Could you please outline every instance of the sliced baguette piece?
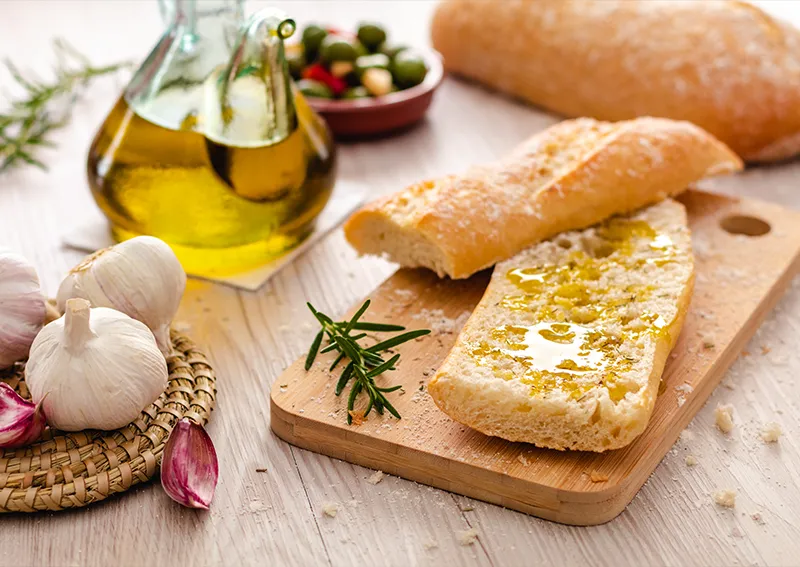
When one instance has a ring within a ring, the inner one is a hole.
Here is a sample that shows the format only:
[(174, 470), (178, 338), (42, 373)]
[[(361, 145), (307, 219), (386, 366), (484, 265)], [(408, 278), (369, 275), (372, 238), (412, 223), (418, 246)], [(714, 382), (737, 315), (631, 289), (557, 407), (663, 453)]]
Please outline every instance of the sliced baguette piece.
[(645, 429), (653, 409), (666, 359), (677, 340), (690, 300), (693, 283), (693, 259), (685, 207), (670, 198), (626, 217), (615, 217), (585, 230), (565, 233), (541, 243), (496, 266), (488, 288), (457, 340), (455, 346), (427, 387), (436, 404), (453, 419), (489, 435), (560, 450), (568, 449), (600, 452), (626, 446)]
[(510, 257), (529, 246), (564, 231), (587, 227), (614, 214), (629, 212), (683, 191), (690, 183), (706, 176), (740, 170), (742, 161), (723, 144), (693, 124), (662, 119), (644, 118), (609, 124), (586, 118), (562, 122), (536, 135), (518, 147), (507, 159), (489, 166), (475, 168), (464, 174), (415, 184), (395, 194), (373, 202), (351, 216), (344, 228), (346, 237), (359, 253), (381, 255), (404, 266), (430, 268), (441, 277), (464, 278)]
[(800, 29), (746, 2), (722, 0), (528, 0), (489, 2), (482, 0), (447, 0), (440, 3), (432, 21), (432, 44), (443, 55), (446, 69), (565, 116), (586, 116), (611, 121), (649, 115), (689, 121), (709, 131), (748, 161), (774, 161), (800, 154)]

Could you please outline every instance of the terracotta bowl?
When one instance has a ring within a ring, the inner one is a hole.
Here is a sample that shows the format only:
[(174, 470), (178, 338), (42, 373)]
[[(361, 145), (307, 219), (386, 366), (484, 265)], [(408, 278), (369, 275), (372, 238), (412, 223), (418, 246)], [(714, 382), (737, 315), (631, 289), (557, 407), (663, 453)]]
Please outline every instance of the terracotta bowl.
[(381, 97), (350, 100), (334, 100), (310, 97), (305, 99), (327, 122), (336, 137), (342, 139), (375, 136), (392, 132), (409, 126), (422, 119), (431, 103), (433, 95), (443, 78), (443, 69), (441, 57), (438, 52), (431, 50), (413, 49), (422, 56), (428, 67), (428, 72), (423, 82), (417, 86)]

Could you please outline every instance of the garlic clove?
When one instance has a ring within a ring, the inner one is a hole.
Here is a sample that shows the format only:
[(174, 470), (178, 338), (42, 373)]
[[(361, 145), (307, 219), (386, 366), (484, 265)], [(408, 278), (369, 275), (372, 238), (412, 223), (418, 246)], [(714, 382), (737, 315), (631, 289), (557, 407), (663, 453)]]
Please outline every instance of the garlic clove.
[(66, 301), (66, 315), (45, 326), (33, 342), (25, 369), (26, 382), (34, 402), (43, 402), (44, 412), (50, 425), (64, 431), (77, 431), (85, 429), (113, 430), (124, 426), (136, 419), (142, 410), (151, 404), (162, 394), (168, 383), (168, 369), (166, 361), (156, 344), (153, 334), (146, 325), (116, 310), (105, 308), (91, 308), (85, 299), (74, 298)]
[(147, 325), (153, 333), (160, 349), (165, 356), (170, 356), (172, 349), (169, 333), (169, 327), (176, 313), (186, 285), (186, 275), (179, 261), (170, 247), (158, 238), (147, 236), (138, 236), (88, 256), (80, 264), (73, 268), (60, 285), (57, 295), (58, 308), (63, 312), (68, 298), (81, 298), (89, 300), (93, 307), (106, 307), (115, 309)]
[(9, 386), (5, 383), (0, 382), (0, 449), (17, 448), (30, 444), (40, 438), (46, 426), (46, 422), (41, 404), (34, 404), (23, 399)]
[(187, 418), (182, 418), (175, 425), (168, 439), (163, 453), (161, 465), (161, 483), (168, 495), (181, 505), (192, 508), (208, 509), (213, 497), (219, 474), (217, 457), (212, 440), (202, 426)]
[(45, 316), (45, 299), (41, 292), (39, 281), (35, 268), (23, 257), (6, 250), (0, 249), (0, 369), (6, 368), (27, 357), (32, 342), (44, 324)]

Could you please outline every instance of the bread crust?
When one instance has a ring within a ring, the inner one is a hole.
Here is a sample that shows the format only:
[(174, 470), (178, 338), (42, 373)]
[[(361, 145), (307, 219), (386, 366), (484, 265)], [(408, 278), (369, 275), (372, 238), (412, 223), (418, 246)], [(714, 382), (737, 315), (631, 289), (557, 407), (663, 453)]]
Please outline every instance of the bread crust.
[(343, 227), (348, 240), (360, 254), (384, 255), (396, 262), (409, 267), (426, 267), (453, 279), (464, 278), (514, 255), (524, 248), (560, 232), (586, 227), (615, 214), (632, 211), (683, 191), (690, 183), (707, 176), (739, 170), (743, 164), (729, 148), (691, 123), (663, 119), (641, 118), (614, 123), (600, 122), (588, 118), (558, 123), (521, 144), (507, 159), (486, 167), (474, 168), (463, 175), (415, 184), (400, 192), (378, 200), (357, 211)]
[(446, 0), (439, 5), (432, 21), (432, 44), (444, 57), (446, 69), (565, 116), (585, 116), (614, 121), (649, 115), (692, 121), (724, 142), (747, 161), (775, 161), (796, 155), (800, 150), (800, 30), (745, 2), (705, 0), (666, 2), (655, 0), (516, 0), (493, 2), (478, 0)]
[[(526, 368), (504, 358), (498, 363), (486, 360), (486, 342), (493, 342), (493, 331), (502, 325), (528, 325), (551, 321), (551, 314), (543, 319), (536, 315), (531, 302), (524, 310), (510, 309), (503, 302), (519, 289), (507, 280), (509, 270), (520, 267), (538, 267), (542, 261), (558, 266), (570, 265), (573, 251), (588, 239), (594, 238), (594, 228), (564, 234), (536, 246), (497, 266), (484, 296), (462, 330), (453, 348), (428, 386), (428, 391), (437, 405), (453, 419), (489, 435), (560, 450), (568, 449), (601, 452), (626, 446), (643, 432), (651, 416), (666, 361), (679, 336), (690, 302), (694, 279), (694, 266), (685, 210), (681, 204), (668, 200), (633, 214), (635, 220), (645, 220), (674, 243), (675, 250), (669, 261), (662, 266), (649, 265), (650, 245), (643, 241), (630, 259), (619, 260), (613, 254), (609, 259), (612, 275), (587, 298), (589, 306), (614, 304), (621, 314), (633, 308), (632, 322), (622, 324), (612, 316), (580, 325), (587, 329), (616, 331), (642, 324), (643, 314), (659, 315), (665, 323), (658, 332), (637, 334), (618, 332), (623, 340), (608, 356), (635, 360), (632, 367), (624, 371), (626, 383), (636, 385), (620, 399), (614, 399), (604, 381), (614, 367), (600, 369), (588, 376), (588, 389), (580, 396), (568, 397), (562, 383), (535, 391), (536, 382), (526, 381)], [(651, 282), (649, 293), (622, 305), (613, 302), (627, 294), (627, 286)], [(546, 342), (530, 351), (533, 360), (550, 356)], [(519, 353), (506, 337), (495, 343), (510, 349), (505, 353)], [(573, 244), (568, 251), (559, 250), (565, 240)], [(567, 319), (552, 319), (569, 322), (577, 329), (567, 311)], [(548, 283), (548, 291), (559, 283)], [(574, 357), (574, 350), (564, 357)]]

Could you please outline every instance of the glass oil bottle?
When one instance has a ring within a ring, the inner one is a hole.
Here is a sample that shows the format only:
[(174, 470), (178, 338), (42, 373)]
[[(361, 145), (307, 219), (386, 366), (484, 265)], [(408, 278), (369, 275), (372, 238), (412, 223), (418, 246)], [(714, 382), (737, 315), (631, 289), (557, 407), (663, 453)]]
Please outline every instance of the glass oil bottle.
[(159, 237), (171, 245), (188, 272), (201, 275), (222, 275), (254, 267), (282, 254), (309, 234), (330, 195), (335, 179), (335, 149), (327, 127), (292, 86), (285, 61), (283, 41), (294, 32), (294, 22), (273, 9), (259, 12), (241, 26), (241, 1), (174, 1), (165, 5), (172, 23), (136, 74), (94, 138), (88, 158), (88, 176), (94, 198), (111, 223), (112, 235), (120, 241), (143, 233)]

